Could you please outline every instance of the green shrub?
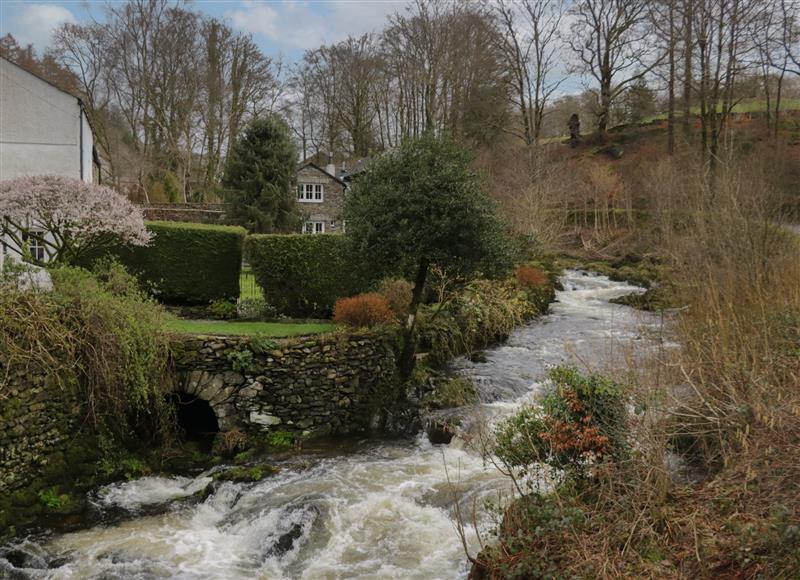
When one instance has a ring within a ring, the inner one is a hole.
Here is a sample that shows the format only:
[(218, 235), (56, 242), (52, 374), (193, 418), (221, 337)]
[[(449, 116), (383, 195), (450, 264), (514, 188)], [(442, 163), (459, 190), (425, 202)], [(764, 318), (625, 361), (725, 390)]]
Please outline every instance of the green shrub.
[(133, 248), (113, 248), (108, 251), (138, 277), (161, 302), (175, 304), (204, 304), (217, 300), (227, 300), (235, 302), (239, 297), (239, 285), (245, 229), (237, 227), (177, 222), (150, 221), (145, 224), (154, 237), (149, 246)]
[(257, 282), (263, 290), (266, 300), (281, 314), (297, 317), (330, 317), (335, 301), (339, 298), (364, 292), (369, 286), (369, 277), (365, 269), (351, 256), (345, 236), (327, 235), (254, 235), (247, 238), (245, 252)]
[[(430, 364), (437, 366), (460, 354), (469, 354), (473, 351), (505, 339), (515, 327), (546, 310), (547, 301), (534, 300), (532, 292), (520, 289), (514, 281), (475, 280), (443, 304), (426, 305), (420, 309), (418, 320), (418, 332), (420, 348), (430, 353)], [(552, 294), (552, 287), (543, 287)]]
[(232, 369), (237, 372), (245, 372), (252, 366), (254, 359), (253, 351), (246, 349), (232, 351), (227, 353), (227, 358), (231, 363)]
[(226, 320), (237, 318), (238, 311), (237, 304), (228, 300), (220, 299), (216, 299), (211, 302), (208, 307), (207, 310), (210, 316), (217, 319)]
[(273, 431), (266, 434), (264, 440), (268, 447), (279, 449), (287, 449), (291, 447), (295, 444), (295, 435), (286, 431)]
[(495, 454), (506, 465), (522, 474), (536, 473), (542, 465), (547, 465), (568, 477), (583, 478), (592, 462), (608, 457), (621, 457), (627, 450), (627, 436), (625, 402), (621, 387), (609, 379), (600, 375), (583, 375), (573, 367), (555, 367), (547, 373), (555, 388), (543, 398), (539, 406), (524, 407), (517, 413), (499, 424), (495, 431), (496, 443)]
[(37, 495), (42, 504), (51, 510), (58, 510), (64, 507), (69, 503), (70, 497), (68, 494), (61, 494), (57, 485), (52, 487), (40, 490)]
[(160, 306), (140, 292), (135, 282), (119, 264), (106, 263), (97, 277), (80, 268), (62, 268), (51, 271), (53, 292), (19, 291), (6, 286), (0, 294), (0, 366), (22, 371), (43, 373), (54, 385), (76, 389), (93, 426), (125, 438), (132, 434), (137, 426), (160, 426), (162, 393), (168, 382), (169, 342), (163, 330), (163, 312)]

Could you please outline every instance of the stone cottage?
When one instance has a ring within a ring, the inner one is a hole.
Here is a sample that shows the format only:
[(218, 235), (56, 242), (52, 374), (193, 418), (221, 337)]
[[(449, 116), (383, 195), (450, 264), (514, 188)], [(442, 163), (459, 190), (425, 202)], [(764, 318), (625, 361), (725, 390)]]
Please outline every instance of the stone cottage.
[(336, 176), (336, 167), (330, 162), (324, 169), (309, 160), (299, 166), (297, 176), (297, 199), (304, 220), (301, 232), (311, 234), (344, 233), (343, 215), (346, 184), (343, 180)]

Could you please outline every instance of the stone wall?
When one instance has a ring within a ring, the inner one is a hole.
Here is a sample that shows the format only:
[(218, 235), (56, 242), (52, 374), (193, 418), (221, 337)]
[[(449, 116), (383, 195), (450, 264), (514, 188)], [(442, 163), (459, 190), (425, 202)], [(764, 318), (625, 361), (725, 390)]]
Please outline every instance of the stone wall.
[(352, 433), (368, 428), (381, 405), (394, 394), (396, 364), (392, 335), (377, 333), (333, 334), (277, 341), (265, 345), (263, 339), (254, 341), (246, 337), (189, 336), (175, 338), (176, 364), (179, 390), (209, 402), (217, 417), (220, 429), (273, 430), (297, 432), (307, 435)]
[(171, 221), (197, 223), (219, 224), (224, 221), (227, 204), (201, 203), (152, 203), (139, 205), (147, 220), (160, 221)]
[(11, 375), (10, 379), (0, 384), (0, 497), (27, 486), (31, 479), (38, 477), (51, 461), (75, 435), (81, 415), (74, 393), (53, 383), (41, 374), (28, 375), (23, 370)]

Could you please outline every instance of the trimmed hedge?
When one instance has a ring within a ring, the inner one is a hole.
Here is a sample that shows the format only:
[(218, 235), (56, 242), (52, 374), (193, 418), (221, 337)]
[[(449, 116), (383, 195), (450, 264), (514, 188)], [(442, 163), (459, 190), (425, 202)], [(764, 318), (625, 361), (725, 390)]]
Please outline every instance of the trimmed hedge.
[(239, 227), (180, 222), (148, 221), (145, 225), (153, 235), (150, 245), (143, 247), (112, 249), (109, 253), (117, 257), (127, 269), (138, 276), (161, 302), (175, 304), (205, 304), (217, 300), (238, 300), (243, 246), (246, 231)]
[(371, 280), (365, 269), (350, 255), (347, 238), (337, 235), (308, 235), (298, 234), (280, 235), (266, 234), (247, 236), (245, 253), (248, 261), (251, 265), (256, 281), (263, 290), (265, 298), (279, 313), (295, 317), (329, 317), (336, 299), (362, 293), (369, 288)]

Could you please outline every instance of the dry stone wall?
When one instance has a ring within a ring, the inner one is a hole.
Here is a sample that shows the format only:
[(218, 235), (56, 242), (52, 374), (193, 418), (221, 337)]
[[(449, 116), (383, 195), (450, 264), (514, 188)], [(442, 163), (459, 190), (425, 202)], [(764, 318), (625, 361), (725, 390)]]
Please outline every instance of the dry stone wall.
[(10, 377), (0, 384), (0, 496), (9, 494), (28, 485), (29, 481), (40, 474), (71, 439), (77, 430), (80, 417), (80, 408), (72, 391), (54, 384), (44, 374), (30, 374), (22, 370), (12, 373)]
[(306, 435), (340, 434), (357, 432), (368, 428), (377, 412), (396, 391), (394, 340), (390, 334), (367, 333), (363, 334), (335, 334), (277, 341), (265, 346), (264, 341), (245, 337), (198, 336), (175, 337), (176, 366), (179, 390), (209, 402), (217, 417), (220, 429), (273, 430), (297, 432)]

